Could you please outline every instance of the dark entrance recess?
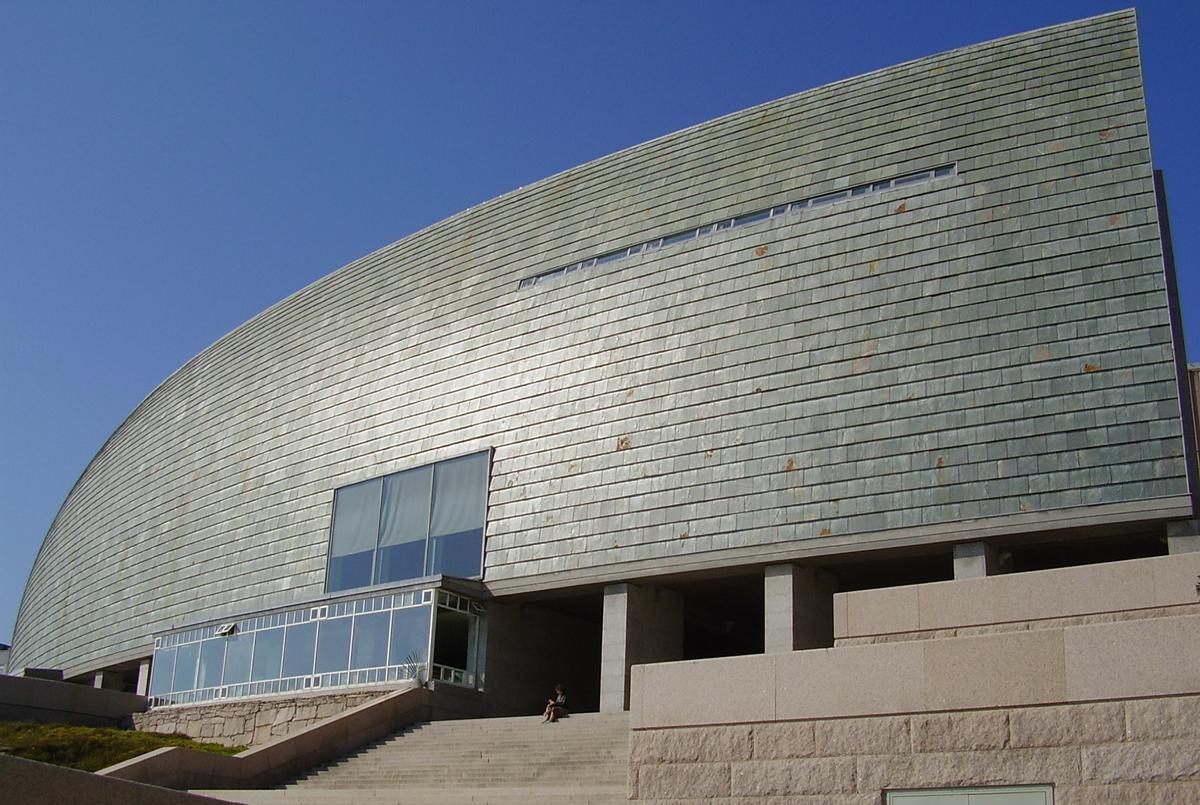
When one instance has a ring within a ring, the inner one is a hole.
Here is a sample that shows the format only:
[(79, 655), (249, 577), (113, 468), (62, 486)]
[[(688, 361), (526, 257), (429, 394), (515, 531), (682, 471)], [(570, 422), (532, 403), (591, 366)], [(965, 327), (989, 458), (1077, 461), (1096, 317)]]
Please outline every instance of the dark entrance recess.
[(473, 664), (469, 656), (471, 616), (461, 612), (438, 608), (436, 615), (437, 619), (433, 658), (435, 664), (461, 669), (471, 668)]
[(764, 648), (764, 595), (762, 575), (760, 571), (750, 575), (700, 579), (692, 581), (674, 581), (670, 584), (683, 596), (684, 623), (683, 659), (697, 659), (762, 653)]
[(488, 607), (487, 696), (491, 715), (539, 714), (556, 683), (567, 686), (569, 708), (574, 712), (593, 712), (599, 710), (599, 680), (603, 599), (602, 588), (581, 593), (528, 600), (491, 601)]

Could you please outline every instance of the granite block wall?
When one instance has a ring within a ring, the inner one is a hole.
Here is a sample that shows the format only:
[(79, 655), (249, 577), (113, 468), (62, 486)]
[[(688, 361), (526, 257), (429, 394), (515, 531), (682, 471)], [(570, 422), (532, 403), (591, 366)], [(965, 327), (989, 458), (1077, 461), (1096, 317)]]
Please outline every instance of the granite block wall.
[(179, 733), (197, 740), (232, 746), (248, 746), (259, 745), (310, 726), (325, 719), (393, 692), (395, 689), (356, 689), (335, 693), (275, 697), (186, 706), (158, 708), (132, 716), (135, 728), (142, 731), (172, 734)]
[(776, 803), (836, 805), (878, 805), (885, 789), (1054, 784), (1055, 805), (1182, 804), (1200, 799), (1200, 696), (1182, 696), (1049, 706), (856, 718), (787, 721), (675, 729), (636, 730), (631, 739), (630, 798), (651, 803)]

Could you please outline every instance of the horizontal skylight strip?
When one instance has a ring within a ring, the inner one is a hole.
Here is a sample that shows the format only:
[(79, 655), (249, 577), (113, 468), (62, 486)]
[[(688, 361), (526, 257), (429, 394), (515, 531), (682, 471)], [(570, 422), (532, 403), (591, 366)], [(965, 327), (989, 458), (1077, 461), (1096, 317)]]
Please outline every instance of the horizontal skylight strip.
[(620, 249), (521, 279), (518, 288), (528, 288), (556, 280), (573, 272), (619, 261), (634, 255), (674, 245), (718, 231), (762, 222), (789, 213), (795, 213), (808, 208), (817, 208), (895, 188), (906, 187), (957, 174), (957, 162), (900, 176), (886, 180), (867, 183), (843, 190), (809, 197), (715, 222)]

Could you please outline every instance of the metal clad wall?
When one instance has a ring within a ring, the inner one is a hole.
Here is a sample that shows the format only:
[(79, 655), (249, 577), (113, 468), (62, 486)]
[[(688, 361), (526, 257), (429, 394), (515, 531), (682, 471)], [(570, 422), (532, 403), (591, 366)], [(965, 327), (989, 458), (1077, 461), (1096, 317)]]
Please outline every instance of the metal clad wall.
[[(134, 411), (84, 473), (51, 527), (29, 580), (14, 638), (15, 665), (75, 668), (146, 647), (152, 631), (321, 596), (334, 488), (488, 446), (495, 447), (484, 579), (489, 582), (713, 551), (829, 539), (1090, 506), (1176, 499), (1187, 494), (1134, 17), (1122, 12), (932, 57), (757, 107), (604, 158), (464, 212), (352, 264), (279, 303), (187, 363)], [(713, 235), (521, 291), (520, 277), (741, 212), (952, 162), (959, 175)]]

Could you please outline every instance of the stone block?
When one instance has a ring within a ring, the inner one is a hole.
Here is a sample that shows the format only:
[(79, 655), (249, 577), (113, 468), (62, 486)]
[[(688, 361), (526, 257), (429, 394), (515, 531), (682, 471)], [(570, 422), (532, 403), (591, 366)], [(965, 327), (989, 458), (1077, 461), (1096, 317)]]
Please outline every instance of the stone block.
[[(1200, 550), (1192, 552), (1175, 554), (1171, 556), (1157, 558), (1153, 564), (1154, 588), (1157, 602), (1163, 606), (1192, 604), (1196, 602), (1197, 598), (1195, 585), (1200, 573)], [(1200, 536), (1191, 538), (1200, 540)]]
[(901, 756), (866, 756), (858, 758), (857, 781), (858, 791), (878, 791), (888, 788), (920, 788), (988, 785), (1059, 784), (1080, 782), (1080, 758), (1078, 749), (1062, 748), (986, 750), (970, 752), (936, 753), (919, 753)]
[(638, 731), (631, 736), (630, 747), (630, 762), (645, 764), (670, 763), (716, 762), (749, 759), (751, 755), (751, 728), (747, 726), (725, 727), (708, 727), (670, 730)]
[(924, 680), (925, 704), (928, 709), (959, 709), (1062, 702), (1065, 697), (1063, 630), (1041, 630), (924, 641)]
[(851, 758), (796, 758), (792, 759), (753, 761), (732, 764), (731, 792), (734, 796), (759, 797), (777, 795), (854, 793), (855, 789), (855, 761)]
[(753, 759), (774, 759), (812, 756), (815, 752), (814, 731), (813, 722), (781, 722), (757, 724), (752, 729)]
[(1010, 747), (1034, 747), (1067, 746), (1116, 742), (1123, 740), (1125, 729), (1125, 708), (1119, 702), (1102, 702), (1031, 708), (1014, 709), (1008, 712)]
[(222, 725), (221, 736), (228, 737), (238, 735), (246, 729), (245, 723), (245, 719), (241, 717), (231, 717), (225, 719)]
[(878, 717), (839, 719), (815, 722), (814, 727), (815, 754), (819, 756), (854, 756), (866, 754), (906, 754), (911, 751), (908, 717)]
[(730, 796), (730, 764), (718, 763), (714, 764), (671, 764), (655, 766), (645, 765), (639, 767), (637, 784), (640, 798), (645, 799), (657, 799), (688, 798), (707, 799)]
[(1134, 783), (1058, 786), (1055, 790), (1055, 805), (1194, 805), (1200, 801), (1200, 782), (1176, 782), (1172, 783)]
[(274, 723), (276, 709), (269, 707), (263, 707), (255, 714), (254, 723), (255, 726), (269, 725)]
[(1008, 743), (1008, 719), (1005, 711), (962, 711), (915, 715), (911, 717), (912, 750), (916, 752), (949, 752), (1004, 748)]
[(271, 724), (277, 724), (290, 722), (296, 714), (297, 708), (293, 705), (284, 705), (275, 712)]
[(327, 718), (342, 712), (344, 708), (340, 702), (324, 702), (317, 705), (316, 716), (319, 719)]
[(316, 705), (298, 705), (296, 709), (295, 716), (295, 720), (311, 720), (317, 717), (317, 710)]
[(1083, 781), (1101, 783), (1200, 780), (1200, 739), (1135, 742), (1084, 747), (1082, 751)]
[(829, 649), (815, 649), (779, 655), (775, 659), (778, 679), (776, 711), (778, 719), (796, 719), (838, 717), (882, 713), (912, 712), (924, 709), (923, 648), (919, 642), (905, 642)]
[(1190, 615), (1136, 620), (1066, 628), (1064, 647), (1067, 679), (1066, 694), (1070, 700), (1109, 699), (1200, 693), (1200, 663), (1195, 662), (1200, 653), (1200, 616)]
[[(753, 656), (687, 662), (665, 663), (637, 666), (633, 668), (631, 723), (636, 728), (645, 728), (775, 720), (775, 660), (796, 655)], [(707, 695), (697, 696), (694, 691), (710, 691)], [(653, 690), (652, 697), (639, 693)]]
[(249, 742), (245, 742), (253, 745), (259, 745), (265, 743), (271, 739), (272, 733), (270, 725), (260, 725), (255, 727), (253, 734)]
[(847, 636), (855, 636), (915, 631), (920, 628), (917, 587), (908, 586), (847, 593), (844, 600)]
[(1166, 698), (1125, 701), (1127, 739), (1135, 741), (1182, 737), (1200, 737), (1200, 695)]

